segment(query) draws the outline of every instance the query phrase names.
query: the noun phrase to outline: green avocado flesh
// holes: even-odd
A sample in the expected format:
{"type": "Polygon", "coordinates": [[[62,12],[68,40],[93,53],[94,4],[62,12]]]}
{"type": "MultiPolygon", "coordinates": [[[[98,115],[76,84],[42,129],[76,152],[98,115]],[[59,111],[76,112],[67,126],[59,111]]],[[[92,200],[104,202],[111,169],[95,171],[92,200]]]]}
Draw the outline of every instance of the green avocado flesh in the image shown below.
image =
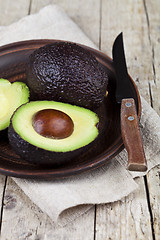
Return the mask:
{"type": "Polygon", "coordinates": [[[10,83],[8,80],[4,79],[0,79],[0,130],[4,130],[5,129],[9,126],[10,120],[11,117],[14,111],[21,105],[29,101],[29,90],[25,83],[19,82],[10,83]]]}
{"type": "MultiPolygon", "coordinates": [[[[12,127],[16,133],[20,136],[20,138],[24,140],[33,146],[53,152],[64,152],[73,151],[86,145],[93,141],[97,137],[98,133],[98,129],[97,129],[96,125],[99,121],[98,116],[93,112],[87,109],[73,105],[68,104],[59,102],[51,101],[33,101],[21,106],[14,114],[11,120],[12,127]],[[72,120],[74,125],[74,129],[72,134],[68,137],[63,139],[56,139],[44,137],[37,133],[33,127],[33,118],[35,114],[39,111],[45,109],[52,109],[59,110],[67,114],[72,120]]],[[[14,148],[14,143],[11,143],[14,148]]]]}

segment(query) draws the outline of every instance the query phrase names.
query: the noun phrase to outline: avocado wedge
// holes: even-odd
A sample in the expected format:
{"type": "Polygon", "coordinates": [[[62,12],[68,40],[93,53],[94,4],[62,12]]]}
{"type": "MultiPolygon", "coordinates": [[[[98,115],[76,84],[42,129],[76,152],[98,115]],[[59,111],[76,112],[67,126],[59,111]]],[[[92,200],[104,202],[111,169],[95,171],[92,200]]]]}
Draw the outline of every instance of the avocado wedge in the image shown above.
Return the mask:
{"type": "Polygon", "coordinates": [[[10,120],[11,117],[14,111],[21,105],[29,101],[29,90],[25,83],[19,82],[10,83],[8,80],[4,79],[1,78],[0,81],[0,130],[4,130],[5,129],[9,126],[10,120]]]}
{"type": "Polygon", "coordinates": [[[38,100],[51,100],[63,102],[72,104],[93,110],[99,107],[102,103],[107,89],[108,81],[108,75],[104,66],[100,64],[94,55],[90,53],[90,51],[79,45],[75,43],[67,42],[60,41],[49,44],[36,50],[30,55],[28,63],[26,68],[27,80],[27,84],[32,92],[33,99],[38,100]]]}
{"type": "Polygon", "coordinates": [[[27,161],[33,163],[46,165],[51,164],[60,164],[69,161],[79,154],[83,152],[89,144],[95,140],[98,135],[98,130],[96,126],[99,121],[98,115],[90,110],[70,104],[52,101],[33,101],[23,105],[16,110],[11,119],[11,123],[9,127],[8,135],[10,144],[17,154],[27,161]],[[51,128],[50,125],[50,114],[49,112],[53,113],[53,118],[51,118],[52,125],[54,125],[53,122],[55,114],[54,111],[60,112],[60,116],[58,120],[58,124],[63,118],[62,113],[69,117],[73,123],[73,127],[69,124],[71,126],[71,130],[68,136],[61,137],[59,138],[49,135],[45,129],[45,127],[51,128]],[[36,130],[38,129],[36,123],[37,123],[39,127],[45,134],[41,135],[41,131],[36,130]]]}

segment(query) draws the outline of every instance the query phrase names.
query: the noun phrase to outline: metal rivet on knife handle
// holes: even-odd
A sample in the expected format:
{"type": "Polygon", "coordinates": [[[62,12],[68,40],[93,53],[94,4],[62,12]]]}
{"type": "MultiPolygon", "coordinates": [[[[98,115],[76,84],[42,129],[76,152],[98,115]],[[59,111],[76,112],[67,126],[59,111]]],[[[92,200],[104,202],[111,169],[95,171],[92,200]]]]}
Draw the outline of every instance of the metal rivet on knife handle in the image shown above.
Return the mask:
{"type": "Polygon", "coordinates": [[[135,118],[133,116],[129,116],[128,119],[129,121],[133,121],[135,118]]]}
{"type": "Polygon", "coordinates": [[[127,107],[131,107],[133,105],[129,102],[126,102],[125,105],[127,107]]]}

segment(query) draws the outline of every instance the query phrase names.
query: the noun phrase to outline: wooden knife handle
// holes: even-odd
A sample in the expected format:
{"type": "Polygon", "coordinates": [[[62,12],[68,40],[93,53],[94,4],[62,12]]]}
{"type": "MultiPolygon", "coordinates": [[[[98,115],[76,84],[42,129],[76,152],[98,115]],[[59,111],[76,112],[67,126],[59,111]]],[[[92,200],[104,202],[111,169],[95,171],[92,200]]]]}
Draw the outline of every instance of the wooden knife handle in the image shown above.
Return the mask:
{"type": "Polygon", "coordinates": [[[130,99],[123,99],[121,105],[121,131],[124,144],[126,149],[128,153],[128,158],[127,169],[131,171],[146,171],[147,169],[147,164],[144,151],[143,146],[141,135],[139,127],[139,121],[137,115],[136,109],[135,102],[133,98],[128,98],[130,99]]]}

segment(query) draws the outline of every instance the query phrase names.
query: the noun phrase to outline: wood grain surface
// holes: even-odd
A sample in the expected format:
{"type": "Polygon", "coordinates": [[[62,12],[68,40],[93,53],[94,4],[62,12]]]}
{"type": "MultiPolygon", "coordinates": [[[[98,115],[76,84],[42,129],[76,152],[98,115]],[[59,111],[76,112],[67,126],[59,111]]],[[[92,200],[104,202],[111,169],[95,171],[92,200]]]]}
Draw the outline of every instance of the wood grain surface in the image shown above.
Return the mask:
{"type": "MultiPolygon", "coordinates": [[[[84,215],[78,218],[73,222],[64,227],[57,226],[36,206],[30,200],[9,177],[0,176],[1,238],[3,240],[34,240],[95,240],[160,240],[160,209],[159,205],[160,199],[160,190],[159,185],[160,167],[158,166],[151,170],[146,177],[135,180],[139,185],[139,189],[127,197],[114,203],[94,206],[84,215]]],[[[122,30],[124,34],[127,63],[130,74],[135,80],[141,94],[160,115],[160,60],[159,56],[160,52],[160,0],[149,0],[87,0],[73,0],[17,0],[13,1],[9,0],[0,0],[0,25],[8,25],[29,14],[37,11],[48,4],[54,3],[62,6],[67,13],[77,24],[103,52],[110,56],[112,47],[113,40],[122,30]]]]}

